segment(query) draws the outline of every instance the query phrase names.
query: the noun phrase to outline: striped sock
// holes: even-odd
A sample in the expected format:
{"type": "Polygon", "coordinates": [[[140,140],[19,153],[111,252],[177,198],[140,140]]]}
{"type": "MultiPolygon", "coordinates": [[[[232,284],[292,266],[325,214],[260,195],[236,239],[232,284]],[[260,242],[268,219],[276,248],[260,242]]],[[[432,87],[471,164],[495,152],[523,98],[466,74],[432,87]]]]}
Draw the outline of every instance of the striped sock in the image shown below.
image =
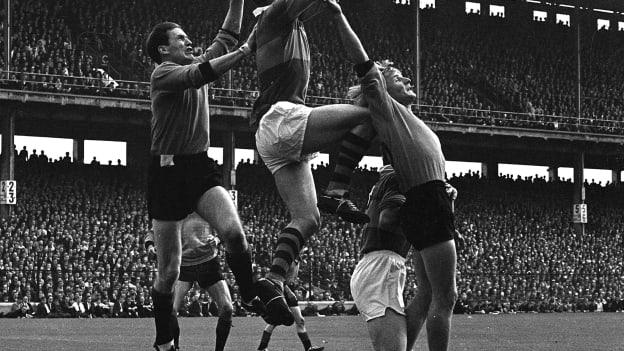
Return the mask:
{"type": "Polygon", "coordinates": [[[298,255],[304,243],[304,239],[301,233],[296,229],[290,227],[286,227],[281,232],[277,241],[277,244],[270,271],[271,273],[280,277],[284,280],[291,264],[298,255]]]}
{"type": "Polygon", "coordinates": [[[351,130],[343,139],[340,145],[339,152],[333,172],[329,183],[328,190],[344,190],[348,189],[352,174],[354,170],[370,146],[373,138],[367,139],[368,133],[358,130],[351,130]]]}

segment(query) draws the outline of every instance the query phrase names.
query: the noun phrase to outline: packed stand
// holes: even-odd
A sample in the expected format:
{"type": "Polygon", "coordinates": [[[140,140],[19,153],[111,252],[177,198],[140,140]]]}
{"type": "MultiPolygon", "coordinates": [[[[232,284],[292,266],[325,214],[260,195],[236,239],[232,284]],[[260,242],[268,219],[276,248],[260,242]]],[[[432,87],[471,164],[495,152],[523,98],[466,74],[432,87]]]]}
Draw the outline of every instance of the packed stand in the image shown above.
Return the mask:
{"type": "MultiPolygon", "coordinates": [[[[441,9],[426,8],[421,13],[422,85],[422,117],[431,121],[556,130],[622,134],[624,113],[624,68],[619,62],[624,45],[624,33],[584,27],[582,40],[590,47],[582,51],[582,119],[576,119],[574,42],[575,31],[566,25],[509,17],[447,14],[441,9]],[[499,113],[495,111],[512,111],[520,114],[499,113]],[[431,107],[448,106],[454,109],[431,107]]],[[[190,0],[182,6],[175,2],[146,0],[93,2],[79,0],[31,1],[14,3],[15,31],[10,75],[4,74],[3,86],[20,89],[83,94],[109,95],[124,98],[147,98],[149,75],[153,67],[143,48],[146,33],[159,21],[172,20],[182,24],[199,52],[209,45],[227,11],[227,2],[190,0]]],[[[388,1],[366,0],[366,7],[360,2],[345,2],[342,6],[371,56],[376,59],[390,58],[410,77],[415,78],[414,15],[411,8],[388,1]]],[[[313,69],[308,93],[310,105],[342,102],[348,87],[357,81],[327,18],[317,18],[306,28],[310,37],[313,69]]],[[[257,78],[253,58],[249,58],[213,86],[225,91],[217,91],[211,96],[214,103],[249,107],[256,96],[257,78]]],[[[247,36],[254,22],[248,7],[242,36],[247,36]]]]}
{"type": "MultiPolygon", "coordinates": [[[[43,152],[28,153],[25,149],[16,152],[16,177],[20,185],[20,196],[11,218],[0,222],[0,301],[13,304],[6,317],[143,317],[151,315],[150,289],[155,272],[155,263],[149,260],[142,240],[150,227],[145,208],[143,179],[121,165],[73,165],[70,155],[53,161],[43,152]]],[[[458,313],[552,312],[575,311],[615,311],[624,309],[624,274],[621,262],[624,252],[623,186],[587,184],[590,223],[584,236],[575,233],[570,222],[572,185],[569,181],[547,182],[542,179],[484,179],[475,174],[449,175],[450,181],[459,191],[456,222],[466,241],[458,250],[458,313]]],[[[325,216],[321,229],[309,242],[302,256],[299,278],[294,289],[301,301],[333,301],[328,308],[320,311],[311,303],[305,309],[309,314],[346,312],[344,301],[350,301],[349,280],[358,260],[362,227],[325,216]]],[[[287,212],[275,190],[272,178],[266,168],[247,161],[238,165],[239,209],[247,237],[253,249],[256,276],[267,273],[276,234],[287,222],[287,212]]],[[[188,295],[184,316],[215,316],[215,306],[204,292],[193,289],[188,295]]],[[[353,198],[363,207],[368,190],[377,179],[376,171],[360,169],[354,173],[353,198]]],[[[226,279],[232,290],[236,315],[245,315],[233,277],[226,268],[226,279]]],[[[407,300],[412,299],[416,287],[412,264],[408,261],[407,300]]],[[[321,164],[314,171],[318,184],[326,184],[330,169],[321,164]]]]}

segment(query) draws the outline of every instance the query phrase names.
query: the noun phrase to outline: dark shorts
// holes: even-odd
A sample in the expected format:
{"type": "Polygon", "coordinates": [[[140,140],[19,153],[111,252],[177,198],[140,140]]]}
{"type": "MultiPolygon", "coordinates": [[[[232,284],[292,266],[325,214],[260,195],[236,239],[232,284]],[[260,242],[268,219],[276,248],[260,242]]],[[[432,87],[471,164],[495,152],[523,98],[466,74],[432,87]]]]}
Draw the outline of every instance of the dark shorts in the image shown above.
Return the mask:
{"type": "Polygon", "coordinates": [[[413,245],[415,249],[420,250],[448,240],[453,240],[455,231],[454,216],[452,209],[451,201],[448,196],[445,189],[445,183],[441,181],[432,181],[413,188],[406,193],[406,200],[400,211],[401,228],[408,241],[413,245]]]}
{"type": "Polygon", "coordinates": [[[224,280],[221,270],[218,257],[198,265],[188,266],[180,266],[180,274],[178,280],[192,283],[197,282],[200,287],[204,289],[207,289],[214,284],[221,280],[224,280]]]}
{"type": "Polygon", "coordinates": [[[284,288],[284,296],[287,303],[288,307],[297,307],[298,305],[298,300],[296,296],[290,288],[285,283],[284,288]]]}
{"type": "Polygon", "coordinates": [[[198,154],[173,156],[174,166],[160,166],[160,156],[152,156],[150,163],[148,173],[147,206],[150,219],[170,221],[182,220],[189,214],[195,211],[199,198],[208,190],[216,186],[221,186],[221,175],[214,160],[210,158],[205,152],[198,154]]]}

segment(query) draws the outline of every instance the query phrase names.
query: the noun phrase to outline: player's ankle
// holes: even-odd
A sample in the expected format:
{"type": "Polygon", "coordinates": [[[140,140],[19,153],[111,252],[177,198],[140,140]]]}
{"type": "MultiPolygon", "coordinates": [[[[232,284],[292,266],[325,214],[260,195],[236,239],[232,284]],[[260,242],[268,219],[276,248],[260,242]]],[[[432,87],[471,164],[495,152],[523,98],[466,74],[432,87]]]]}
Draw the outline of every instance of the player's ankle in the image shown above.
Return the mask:
{"type": "Polygon", "coordinates": [[[169,342],[164,344],[158,345],[155,347],[160,351],[169,351],[174,349],[174,341],[172,340],[169,342]]]}

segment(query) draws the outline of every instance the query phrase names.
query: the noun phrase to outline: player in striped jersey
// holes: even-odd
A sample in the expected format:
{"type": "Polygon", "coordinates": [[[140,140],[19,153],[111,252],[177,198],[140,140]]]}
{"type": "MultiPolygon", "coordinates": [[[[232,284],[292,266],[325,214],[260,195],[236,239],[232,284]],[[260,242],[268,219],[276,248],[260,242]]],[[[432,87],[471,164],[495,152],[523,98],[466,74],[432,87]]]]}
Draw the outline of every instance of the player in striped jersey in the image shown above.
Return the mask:
{"type": "MultiPolygon", "coordinates": [[[[352,169],[371,143],[368,138],[372,133],[369,111],[365,108],[346,104],[329,105],[311,108],[305,105],[306,94],[310,75],[310,51],[304,24],[313,17],[326,14],[332,0],[256,0],[262,7],[254,11],[258,18],[256,29],[256,60],[258,71],[260,94],[254,105],[250,122],[257,130],[255,135],[258,152],[274,177],[277,188],[291,215],[291,220],[279,235],[271,268],[266,278],[258,281],[258,295],[268,310],[267,323],[291,325],[294,321],[283,295],[283,284],[287,270],[309,237],[316,232],[320,224],[320,214],[317,205],[316,190],[309,161],[322,149],[343,139],[339,160],[347,165],[346,169],[352,169]]],[[[363,223],[369,219],[346,199],[327,198],[334,206],[333,210],[345,220],[363,223]]]]}
{"type": "MultiPolygon", "coordinates": [[[[418,289],[416,297],[406,309],[403,298],[406,275],[405,261],[411,246],[402,231],[399,220],[401,208],[405,202],[405,196],[400,192],[395,172],[391,166],[386,165],[380,169],[380,178],[370,191],[367,213],[371,219],[363,231],[361,258],[352,275],[351,282],[351,291],[357,307],[367,323],[367,326],[375,351],[411,350],[422,324],[418,322],[431,301],[431,287],[419,251],[415,253],[415,270],[418,289]]],[[[456,189],[446,182],[446,193],[453,202],[457,195],[456,189]]]]}
{"type": "Polygon", "coordinates": [[[351,282],[351,290],[356,306],[366,321],[368,330],[375,350],[405,350],[407,343],[407,326],[404,308],[403,293],[406,276],[405,260],[411,246],[401,231],[398,222],[398,213],[406,198],[399,192],[395,174],[391,166],[385,166],[380,169],[380,178],[370,191],[367,212],[371,220],[365,227],[363,231],[361,257],[352,275],[351,282]]]}
{"type": "MultiPolygon", "coordinates": [[[[195,282],[210,295],[217,305],[219,313],[216,329],[215,351],[223,351],[232,325],[232,303],[229,289],[222,274],[218,254],[219,239],[214,234],[209,224],[196,213],[192,213],[182,222],[182,257],[179,277],[174,287],[173,306],[173,313],[180,311],[186,294],[192,287],[195,282]]],[[[155,249],[152,231],[147,233],[145,240],[145,246],[151,256],[155,257],[155,249]]],[[[180,331],[179,327],[174,330],[174,348],[179,350],[179,341],[180,331]]]]}

